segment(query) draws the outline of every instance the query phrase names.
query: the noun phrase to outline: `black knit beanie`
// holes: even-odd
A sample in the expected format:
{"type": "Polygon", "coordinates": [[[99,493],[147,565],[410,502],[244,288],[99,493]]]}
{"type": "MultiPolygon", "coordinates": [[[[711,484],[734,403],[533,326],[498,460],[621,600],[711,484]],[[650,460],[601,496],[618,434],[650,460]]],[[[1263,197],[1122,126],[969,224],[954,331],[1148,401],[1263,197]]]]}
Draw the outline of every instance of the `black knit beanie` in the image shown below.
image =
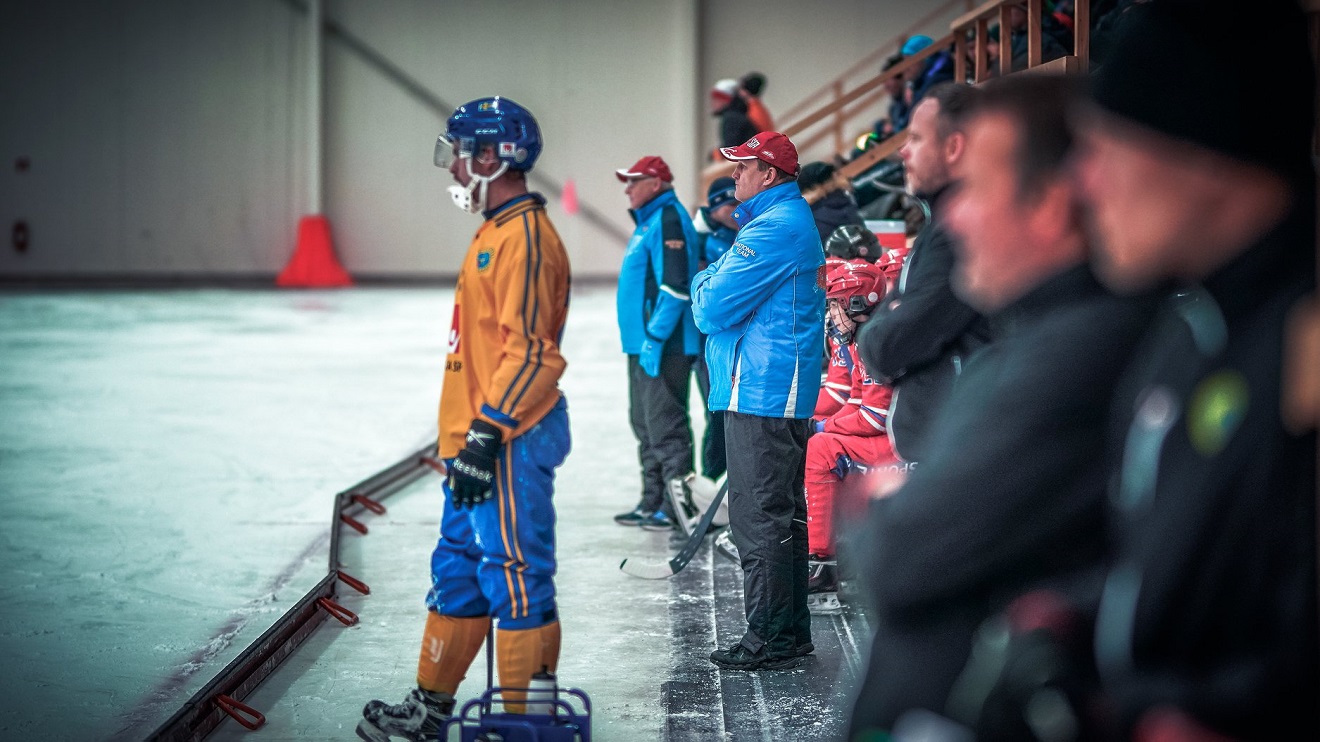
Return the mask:
{"type": "Polygon", "coordinates": [[[1114,48],[1105,63],[1091,74],[1092,98],[1107,111],[1167,135],[1246,161],[1260,164],[1291,179],[1312,178],[1311,138],[1315,120],[1315,71],[1309,50],[1305,19],[1295,0],[1257,0],[1249,3],[1226,0],[1153,0],[1135,5],[1124,14],[1115,31],[1114,48]]]}

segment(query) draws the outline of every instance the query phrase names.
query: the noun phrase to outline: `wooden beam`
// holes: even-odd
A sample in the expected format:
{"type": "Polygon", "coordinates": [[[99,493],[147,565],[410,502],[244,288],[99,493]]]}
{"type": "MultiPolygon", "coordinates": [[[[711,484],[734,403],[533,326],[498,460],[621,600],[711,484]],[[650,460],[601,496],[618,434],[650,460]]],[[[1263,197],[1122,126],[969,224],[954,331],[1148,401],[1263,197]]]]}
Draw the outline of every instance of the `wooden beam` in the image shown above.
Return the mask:
{"type": "Polygon", "coordinates": [[[975,21],[992,16],[999,7],[1007,2],[1011,2],[1014,0],[988,0],[983,4],[955,19],[950,25],[951,30],[955,30],[964,29],[969,26],[975,21]]]}
{"type": "Polygon", "coordinates": [[[1074,55],[1079,59],[1081,67],[1080,71],[1084,72],[1089,68],[1090,14],[1090,0],[1075,0],[1074,7],[1074,55]]]}
{"type": "MultiPolygon", "coordinates": [[[[988,21],[983,18],[976,20],[976,48],[975,65],[973,81],[978,84],[986,80],[989,76],[989,66],[987,45],[989,40],[988,31],[988,21]]],[[[1000,47],[1000,54],[1004,53],[1002,41],[1000,47]]]]}
{"type": "Polygon", "coordinates": [[[1042,64],[1019,71],[1024,72],[1054,74],[1080,74],[1082,70],[1081,59],[1073,55],[1067,55],[1042,64]]]}
{"type": "Polygon", "coordinates": [[[1012,73],[1012,50],[1011,39],[1012,31],[1010,23],[1010,3],[1002,3],[999,8],[999,49],[1000,53],[999,64],[999,77],[1004,77],[1012,73]]]}
{"type": "MultiPolygon", "coordinates": [[[[1040,66],[1042,57],[1042,27],[1043,21],[1041,0],[1027,0],[1028,47],[1027,68],[1040,66]]],[[[1001,37],[1004,32],[1001,28],[1001,37]]]]}

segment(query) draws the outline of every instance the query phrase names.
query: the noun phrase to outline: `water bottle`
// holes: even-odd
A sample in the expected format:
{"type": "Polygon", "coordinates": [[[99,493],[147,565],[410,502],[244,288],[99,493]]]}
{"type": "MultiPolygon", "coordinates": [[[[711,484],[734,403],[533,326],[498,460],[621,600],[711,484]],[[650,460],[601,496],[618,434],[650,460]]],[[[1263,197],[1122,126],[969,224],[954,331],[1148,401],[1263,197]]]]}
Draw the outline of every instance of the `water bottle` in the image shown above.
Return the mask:
{"type": "Polygon", "coordinates": [[[540,671],[531,676],[528,692],[526,698],[526,714],[553,715],[555,710],[554,700],[557,694],[556,676],[548,671],[548,666],[544,665],[540,671]]]}

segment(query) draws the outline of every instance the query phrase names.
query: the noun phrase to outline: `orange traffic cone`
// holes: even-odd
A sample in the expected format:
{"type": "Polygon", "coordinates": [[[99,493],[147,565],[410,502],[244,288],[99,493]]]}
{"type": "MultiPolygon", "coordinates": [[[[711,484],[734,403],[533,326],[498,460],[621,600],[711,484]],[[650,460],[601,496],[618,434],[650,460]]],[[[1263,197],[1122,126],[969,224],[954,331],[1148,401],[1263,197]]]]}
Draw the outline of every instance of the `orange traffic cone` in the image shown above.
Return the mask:
{"type": "Polygon", "coordinates": [[[322,215],[308,215],[300,220],[294,254],[275,280],[278,287],[306,287],[313,288],[353,286],[353,280],[338,261],[333,249],[328,220],[322,215]]]}

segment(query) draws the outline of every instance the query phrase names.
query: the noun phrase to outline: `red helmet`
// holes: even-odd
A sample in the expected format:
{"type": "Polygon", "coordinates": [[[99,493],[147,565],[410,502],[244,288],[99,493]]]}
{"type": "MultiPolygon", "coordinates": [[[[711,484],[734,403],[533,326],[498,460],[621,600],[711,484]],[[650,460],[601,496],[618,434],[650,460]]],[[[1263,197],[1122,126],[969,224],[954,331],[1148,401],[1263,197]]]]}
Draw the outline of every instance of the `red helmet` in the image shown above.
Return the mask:
{"type": "Polygon", "coordinates": [[[857,314],[867,312],[884,298],[886,291],[886,280],[883,270],[877,265],[860,260],[845,261],[832,267],[826,277],[826,295],[828,299],[838,299],[843,301],[849,314],[857,314]]]}

